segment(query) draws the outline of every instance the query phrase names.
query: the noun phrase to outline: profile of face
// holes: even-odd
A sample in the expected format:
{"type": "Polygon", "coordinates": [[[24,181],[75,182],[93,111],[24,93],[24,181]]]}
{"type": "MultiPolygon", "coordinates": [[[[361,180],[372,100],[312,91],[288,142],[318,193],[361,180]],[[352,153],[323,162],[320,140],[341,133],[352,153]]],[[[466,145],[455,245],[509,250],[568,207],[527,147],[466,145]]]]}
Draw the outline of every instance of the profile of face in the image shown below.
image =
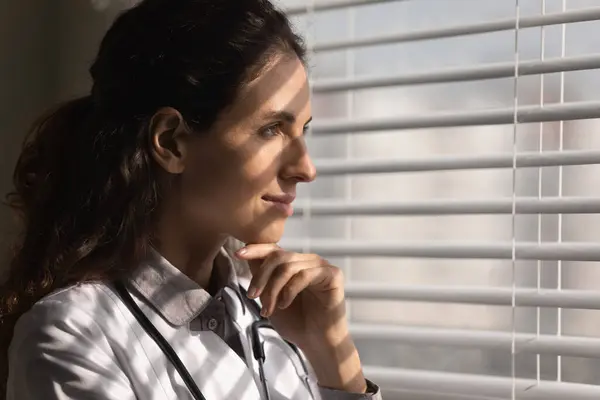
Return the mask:
{"type": "Polygon", "coordinates": [[[271,243],[279,241],[283,233],[286,220],[292,214],[297,184],[312,181],[317,173],[308,154],[304,135],[311,118],[310,95],[305,67],[297,57],[282,56],[276,58],[253,80],[241,88],[235,100],[220,116],[209,132],[192,133],[182,121],[181,117],[174,109],[164,109],[156,114],[151,125],[153,132],[154,158],[168,173],[178,175],[176,182],[168,196],[175,207],[179,225],[192,235],[228,235],[247,243],[271,243]]]}

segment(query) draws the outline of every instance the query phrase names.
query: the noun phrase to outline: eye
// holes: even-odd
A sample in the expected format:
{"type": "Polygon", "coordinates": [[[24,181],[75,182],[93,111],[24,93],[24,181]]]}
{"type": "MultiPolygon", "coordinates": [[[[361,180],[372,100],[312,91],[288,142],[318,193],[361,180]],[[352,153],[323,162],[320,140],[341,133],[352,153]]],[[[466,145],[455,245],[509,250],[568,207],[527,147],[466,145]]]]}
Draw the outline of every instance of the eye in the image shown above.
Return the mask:
{"type": "Polygon", "coordinates": [[[310,125],[305,125],[303,128],[303,134],[306,134],[310,129],[311,128],[310,125]]]}
{"type": "Polygon", "coordinates": [[[264,138],[267,139],[273,138],[281,133],[280,125],[279,124],[275,124],[263,128],[259,131],[259,135],[264,138]]]}

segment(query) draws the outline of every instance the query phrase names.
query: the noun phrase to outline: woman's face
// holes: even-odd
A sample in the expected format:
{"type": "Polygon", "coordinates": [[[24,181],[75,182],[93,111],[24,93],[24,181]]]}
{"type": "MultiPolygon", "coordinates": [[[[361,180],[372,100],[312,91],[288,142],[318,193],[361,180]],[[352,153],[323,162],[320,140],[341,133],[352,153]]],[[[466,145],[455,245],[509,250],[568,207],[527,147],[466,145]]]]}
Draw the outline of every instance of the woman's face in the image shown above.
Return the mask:
{"type": "Polygon", "coordinates": [[[229,235],[247,243],[267,243],[279,241],[283,233],[285,222],[292,212],[292,202],[295,197],[297,183],[313,181],[316,174],[315,168],[307,152],[304,133],[311,118],[311,109],[306,71],[300,59],[282,56],[264,70],[262,74],[243,88],[235,101],[221,116],[209,133],[200,135],[190,135],[184,142],[184,153],[181,157],[182,166],[177,187],[181,222],[188,232],[197,232],[200,237],[206,234],[220,234],[229,235]]]}

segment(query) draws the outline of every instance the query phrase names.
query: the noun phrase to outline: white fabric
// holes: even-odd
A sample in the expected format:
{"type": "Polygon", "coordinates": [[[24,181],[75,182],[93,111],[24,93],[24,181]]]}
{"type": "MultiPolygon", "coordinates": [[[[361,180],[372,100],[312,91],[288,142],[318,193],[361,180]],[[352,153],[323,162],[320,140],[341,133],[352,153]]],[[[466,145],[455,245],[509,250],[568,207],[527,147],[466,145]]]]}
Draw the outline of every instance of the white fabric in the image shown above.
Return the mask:
{"type": "MultiPolygon", "coordinates": [[[[9,351],[9,371],[7,400],[135,400],[193,400],[181,377],[156,344],[146,333],[126,306],[108,285],[90,283],[71,287],[48,296],[37,303],[19,319],[9,351]]],[[[237,292],[228,287],[223,298],[234,324],[240,331],[247,360],[252,360],[254,374],[239,356],[219,337],[211,331],[191,331],[189,323],[174,326],[143,296],[132,290],[132,295],[140,308],[173,348],[187,368],[207,400],[232,399],[257,400],[263,397],[256,364],[251,356],[247,333],[254,316],[249,308],[244,306],[237,292]]],[[[266,362],[265,369],[272,399],[308,400],[313,398],[338,399],[380,398],[377,388],[377,394],[355,394],[319,389],[311,377],[312,387],[305,385],[297,356],[285,342],[273,331],[262,329],[260,334],[265,340],[266,362]]],[[[178,304],[163,298],[164,304],[178,304]]]]}

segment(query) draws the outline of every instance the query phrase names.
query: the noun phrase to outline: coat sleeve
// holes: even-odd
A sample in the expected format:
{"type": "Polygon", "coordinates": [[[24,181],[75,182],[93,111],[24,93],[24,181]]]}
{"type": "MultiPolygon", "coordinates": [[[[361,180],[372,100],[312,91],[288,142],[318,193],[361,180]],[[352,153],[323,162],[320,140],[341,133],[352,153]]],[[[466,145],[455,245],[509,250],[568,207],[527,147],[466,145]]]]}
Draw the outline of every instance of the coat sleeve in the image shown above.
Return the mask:
{"type": "Polygon", "coordinates": [[[378,386],[371,382],[367,380],[367,389],[366,393],[352,393],[329,389],[323,387],[319,387],[320,393],[322,400],[382,400],[381,392],[378,386]]]}
{"type": "Polygon", "coordinates": [[[17,323],[9,351],[9,374],[7,384],[7,400],[135,400],[136,396],[127,377],[119,365],[105,334],[91,316],[82,311],[64,307],[61,303],[49,301],[34,306],[31,310],[22,316],[17,323]]]}

